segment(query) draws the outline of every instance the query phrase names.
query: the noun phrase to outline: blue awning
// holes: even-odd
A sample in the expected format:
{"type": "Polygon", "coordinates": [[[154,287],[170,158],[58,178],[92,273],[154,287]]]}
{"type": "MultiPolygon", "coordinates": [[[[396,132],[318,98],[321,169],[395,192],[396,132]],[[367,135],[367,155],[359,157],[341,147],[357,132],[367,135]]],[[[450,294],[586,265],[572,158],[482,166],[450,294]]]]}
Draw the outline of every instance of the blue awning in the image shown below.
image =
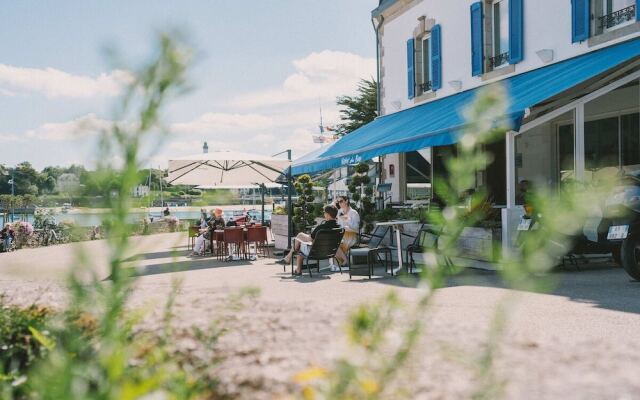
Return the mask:
{"type": "MultiPolygon", "coordinates": [[[[462,111],[472,102],[480,88],[476,88],[379,118],[345,136],[315,158],[307,157],[292,164],[292,171],[294,175],[317,172],[363,161],[378,156],[395,153],[414,151],[428,147],[454,144],[465,123],[462,111]]],[[[640,38],[629,41],[512,77],[501,81],[509,94],[511,103],[506,118],[511,120],[513,129],[518,130],[525,110],[539,103],[607,71],[640,55],[640,38]]]]}

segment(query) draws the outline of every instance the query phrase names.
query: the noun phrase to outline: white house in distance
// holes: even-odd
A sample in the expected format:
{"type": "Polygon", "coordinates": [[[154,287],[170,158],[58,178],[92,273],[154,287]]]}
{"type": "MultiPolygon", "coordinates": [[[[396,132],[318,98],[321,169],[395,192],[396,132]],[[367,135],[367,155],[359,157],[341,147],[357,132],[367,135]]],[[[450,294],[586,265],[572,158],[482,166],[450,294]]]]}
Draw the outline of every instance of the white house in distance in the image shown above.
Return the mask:
{"type": "Polygon", "coordinates": [[[509,97],[509,109],[505,116],[514,128],[503,139],[486,147],[494,156],[494,162],[476,173],[476,186],[488,188],[493,206],[500,209],[503,240],[511,237],[522,211],[518,204],[517,182],[526,180],[556,188],[570,179],[587,180],[600,179],[619,170],[640,167],[640,37],[640,26],[637,0],[382,0],[371,15],[377,39],[379,94],[379,118],[342,138],[322,154],[292,165],[293,174],[315,172],[381,156],[383,165],[382,182],[391,184],[392,201],[411,201],[411,185],[432,183],[433,177],[442,176],[443,162],[456,148],[459,135],[466,125],[462,112],[473,100],[481,87],[501,82],[509,97]]]}
{"type": "Polygon", "coordinates": [[[139,198],[147,196],[150,194],[150,190],[149,186],[145,185],[138,185],[133,188],[132,189],[132,197],[137,198],[139,198]]]}

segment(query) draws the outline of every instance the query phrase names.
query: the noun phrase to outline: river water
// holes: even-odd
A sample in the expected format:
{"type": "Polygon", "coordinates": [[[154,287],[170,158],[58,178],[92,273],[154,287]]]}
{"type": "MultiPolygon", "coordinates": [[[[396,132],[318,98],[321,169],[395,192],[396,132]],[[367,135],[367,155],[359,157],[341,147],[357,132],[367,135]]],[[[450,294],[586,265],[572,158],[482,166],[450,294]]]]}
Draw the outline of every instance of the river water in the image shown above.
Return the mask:
{"type": "MultiPolygon", "coordinates": [[[[93,213],[89,211],[88,212],[76,213],[72,211],[68,213],[59,213],[52,215],[57,223],[66,222],[72,222],[75,226],[88,227],[101,225],[102,220],[107,214],[100,212],[93,213]]],[[[200,220],[200,212],[196,210],[192,211],[171,211],[171,216],[174,216],[181,220],[200,220]]],[[[132,210],[127,218],[128,222],[133,223],[137,223],[146,217],[150,217],[147,211],[142,210],[138,211],[132,210]]],[[[236,213],[240,212],[244,209],[240,207],[241,208],[224,210],[224,217],[226,221],[236,213]]],[[[25,220],[32,223],[34,218],[34,214],[16,215],[14,220],[25,220]]],[[[10,222],[10,215],[4,216],[0,213],[0,226],[4,226],[4,222],[10,222]]],[[[260,218],[260,210],[250,210],[252,216],[259,220],[260,218]]],[[[265,210],[265,220],[270,220],[271,216],[271,210],[265,210]]],[[[150,214],[152,218],[158,218],[161,216],[159,212],[155,212],[150,214]]]]}

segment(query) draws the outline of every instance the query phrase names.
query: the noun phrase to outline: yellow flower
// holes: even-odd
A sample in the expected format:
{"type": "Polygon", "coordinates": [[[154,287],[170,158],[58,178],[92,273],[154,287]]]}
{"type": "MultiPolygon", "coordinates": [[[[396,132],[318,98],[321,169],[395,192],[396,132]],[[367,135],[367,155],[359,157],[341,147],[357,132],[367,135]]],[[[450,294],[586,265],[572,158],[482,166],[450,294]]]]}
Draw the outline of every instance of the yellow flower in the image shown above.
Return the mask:
{"type": "Polygon", "coordinates": [[[313,388],[309,386],[306,386],[302,391],[303,398],[306,400],[314,400],[315,398],[315,392],[313,388]]]}
{"type": "Polygon", "coordinates": [[[379,385],[378,384],[375,380],[371,379],[365,379],[360,382],[360,384],[362,389],[363,389],[366,394],[373,394],[379,391],[380,389],[379,385]]]}
{"type": "Polygon", "coordinates": [[[298,373],[294,376],[293,380],[297,383],[303,383],[311,381],[317,379],[323,378],[327,376],[327,370],[317,367],[311,367],[298,373]]]}

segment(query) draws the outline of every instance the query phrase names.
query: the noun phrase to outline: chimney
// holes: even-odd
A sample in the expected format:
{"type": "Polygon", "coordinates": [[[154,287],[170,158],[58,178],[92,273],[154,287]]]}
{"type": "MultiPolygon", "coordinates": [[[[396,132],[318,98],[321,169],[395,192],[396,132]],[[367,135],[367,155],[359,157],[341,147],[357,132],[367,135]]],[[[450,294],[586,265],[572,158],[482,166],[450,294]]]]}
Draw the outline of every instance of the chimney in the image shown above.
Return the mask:
{"type": "Polygon", "coordinates": [[[205,140],[203,147],[203,153],[206,154],[208,153],[208,145],[206,141],[205,140]]]}

